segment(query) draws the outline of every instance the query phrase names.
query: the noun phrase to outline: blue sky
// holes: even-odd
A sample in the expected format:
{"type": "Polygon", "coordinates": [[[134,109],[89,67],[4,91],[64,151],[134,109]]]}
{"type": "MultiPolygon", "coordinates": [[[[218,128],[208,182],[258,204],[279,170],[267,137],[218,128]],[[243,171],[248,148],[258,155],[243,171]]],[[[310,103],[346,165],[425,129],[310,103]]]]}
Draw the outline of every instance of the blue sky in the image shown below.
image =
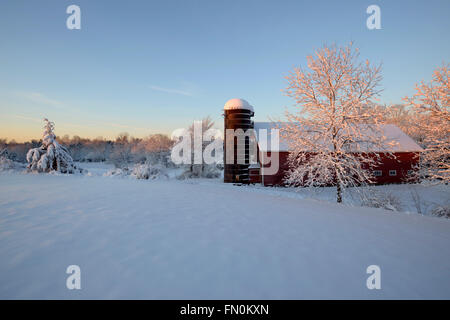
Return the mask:
{"type": "Polygon", "coordinates": [[[412,1],[391,0],[293,1],[192,1],[92,1],[73,0],[35,1],[3,0],[0,4],[0,137],[21,140],[40,137],[43,116],[55,122],[58,135],[68,134],[89,137],[103,136],[111,138],[124,131],[139,137],[158,132],[169,133],[178,128],[187,126],[191,121],[209,115],[222,127],[221,108],[228,99],[238,97],[248,100],[255,108],[255,120],[266,121],[270,117],[281,116],[285,108],[294,103],[281,92],[286,86],[285,77],[293,67],[305,65],[306,57],[324,44],[336,43],[342,46],[353,40],[364,59],[383,64],[383,92],[381,98],[383,103],[400,103],[403,96],[412,94],[415,83],[423,79],[430,79],[433,70],[445,61],[449,62],[450,0],[412,1]],[[381,30],[367,30],[366,25],[366,7],[375,3],[381,7],[381,30]],[[66,25],[66,9],[71,3],[81,7],[81,30],[67,30],[66,25]]]}

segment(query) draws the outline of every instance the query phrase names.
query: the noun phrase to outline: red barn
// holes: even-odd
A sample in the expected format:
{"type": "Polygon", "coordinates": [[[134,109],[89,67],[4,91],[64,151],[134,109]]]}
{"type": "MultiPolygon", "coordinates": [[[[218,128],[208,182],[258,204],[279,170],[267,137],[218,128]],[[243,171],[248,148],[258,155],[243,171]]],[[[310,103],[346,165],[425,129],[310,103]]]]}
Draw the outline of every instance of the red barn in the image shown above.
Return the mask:
{"type": "MultiPolygon", "coordinates": [[[[381,159],[381,163],[373,169],[376,184],[380,184],[401,183],[406,181],[407,177],[419,162],[420,158],[420,153],[423,149],[395,125],[388,124],[382,126],[383,134],[388,140],[395,142],[395,145],[386,150],[369,150],[378,153],[381,159]],[[395,158],[388,156],[388,152],[394,154],[395,158]]],[[[255,122],[254,126],[257,136],[260,136],[259,129],[267,129],[268,143],[261,143],[258,140],[258,164],[249,166],[250,183],[261,183],[266,186],[283,185],[283,180],[288,169],[288,160],[289,151],[288,142],[283,140],[280,136],[279,148],[272,148],[270,144],[270,130],[282,126],[282,123],[262,122],[255,122]],[[278,156],[279,162],[279,169],[275,172],[266,173],[270,170],[271,163],[261,166],[262,160],[278,156]]]]}

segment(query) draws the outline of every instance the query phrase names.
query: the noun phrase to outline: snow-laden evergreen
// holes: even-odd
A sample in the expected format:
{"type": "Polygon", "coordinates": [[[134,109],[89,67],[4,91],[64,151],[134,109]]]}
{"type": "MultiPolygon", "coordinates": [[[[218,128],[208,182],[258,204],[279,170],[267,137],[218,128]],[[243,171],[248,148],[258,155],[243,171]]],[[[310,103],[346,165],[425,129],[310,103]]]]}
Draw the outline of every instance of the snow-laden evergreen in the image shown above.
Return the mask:
{"type": "Polygon", "coordinates": [[[41,147],[30,149],[27,154],[28,170],[35,172],[50,172],[71,173],[80,172],[80,170],[74,165],[73,160],[67,149],[56,141],[56,137],[54,133],[54,123],[44,118],[44,129],[42,143],[41,147]]]}

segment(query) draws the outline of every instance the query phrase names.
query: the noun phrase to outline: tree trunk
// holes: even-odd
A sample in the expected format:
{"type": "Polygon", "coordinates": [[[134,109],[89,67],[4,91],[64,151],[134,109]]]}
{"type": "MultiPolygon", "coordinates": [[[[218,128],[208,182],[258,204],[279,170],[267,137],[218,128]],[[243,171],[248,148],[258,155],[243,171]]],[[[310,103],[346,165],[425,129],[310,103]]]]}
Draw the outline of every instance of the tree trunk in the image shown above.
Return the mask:
{"type": "Polygon", "coordinates": [[[338,182],[336,186],[337,186],[337,203],[342,203],[342,189],[340,183],[338,182]]]}

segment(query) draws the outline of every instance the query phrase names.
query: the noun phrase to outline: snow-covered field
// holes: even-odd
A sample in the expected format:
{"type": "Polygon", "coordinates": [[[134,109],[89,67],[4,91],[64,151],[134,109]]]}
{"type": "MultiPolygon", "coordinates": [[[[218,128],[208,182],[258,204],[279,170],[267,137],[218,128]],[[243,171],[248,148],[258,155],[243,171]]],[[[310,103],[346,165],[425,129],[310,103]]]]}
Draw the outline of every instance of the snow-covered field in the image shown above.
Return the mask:
{"type": "MultiPolygon", "coordinates": [[[[383,298],[450,298],[450,220],[425,216],[336,204],[328,201],[307,199],[308,195],[277,188],[243,187],[224,184],[219,181],[192,180],[180,181],[174,179],[154,181],[104,177],[105,168],[100,165],[96,169],[88,168],[93,174],[73,176],[10,173],[0,174],[0,299],[26,298],[57,298],[220,299],[383,298]],[[66,268],[70,265],[80,265],[82,290],[67,290],[66,285],[66,268]],[[377,264],[381,269],[381,290],[369,290],[366,286],[366,267],[377,264]]],[[[424,197],[449,198],[447,188],[424,197]]],[[[331,193],[326,191],[321,196],[331,199],[331,193]]],[[[400,186],[387,186],[394,189],[400,186]]]]}

